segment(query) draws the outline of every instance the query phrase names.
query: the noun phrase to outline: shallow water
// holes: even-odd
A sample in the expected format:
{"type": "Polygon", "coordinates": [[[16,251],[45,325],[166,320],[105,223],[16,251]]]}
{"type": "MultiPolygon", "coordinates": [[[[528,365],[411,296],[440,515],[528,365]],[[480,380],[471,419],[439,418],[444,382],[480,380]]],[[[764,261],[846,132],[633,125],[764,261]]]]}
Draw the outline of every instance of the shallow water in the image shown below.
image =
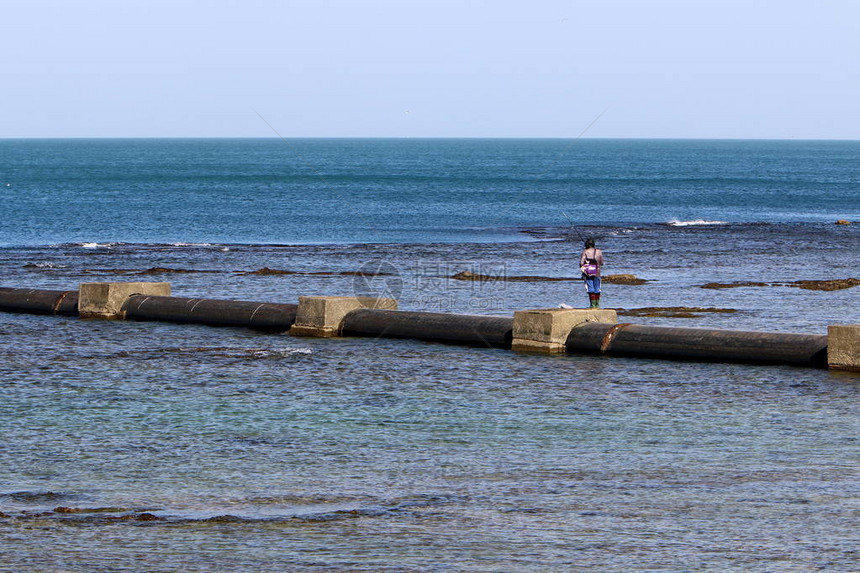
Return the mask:
{"type": "MultiPolygon", "coordinates": [[[[0,571],[245,571],[258,569],[332,571],[537,571],[588,570],[851,571],[860,568],[856,533],[860,509],[859,378],[853,374],[792,367],[679,362],[569,355],[550,357],[404,340],[307,339],[240,329],[0,313],[0,571]]],[[[60,240],[28,244],[16,230],[4,230],[0,258],[3,286],[74,290],[81,281],[167,280],[175,295],[295,303],[301,294],[396,294],[403,309],[509,315],[515,310],[585,303],[579,281],[505,281],[512,276],[574,278],[580,239],[569,226],[534,222],[488,229],[505,240],[462,242],[450,233],[443,242],[415,239],[394,245],[369,242],[295,245],[225,241],[172,243],[163,235],[139,242],[108,242],[93,228],[65,233],[58,217],[50,225],[60,240]],[[485,282],[457,281],[449,277],[464,270],[498,277],[485,282]],[[389,273],[372,278],[343,275],[360,269],[389,273]],[[295,274],[245,274],[266,267],[295,274]]],[[[858,277],[860,225],[834,226],[828,208],[804,218],[682,225],[648,221],[580,225],[606,250],[606,273],[631,273],[650,281],[638,286],[605,284],[603,303],[622,310],[665,305],[716,308],[735,312],[702,312],[693,318],[639,317],[624,319],[638,323],[824,334],[829,323],[860,323],[860,287],[824,292],[785,286],[702,289],[707,282],[820,280],[858,277]]],[[[687,220],[714,220],[708,211],[687,220]]]]}
{"type": "MultiPolygon", "coordinates": [[[[589,569],[852,570],[857,564],[855,525],[860,515],[857,402],[860,385],[854,375],[788,367],[684,363],[582,356],[546,357],[401,340],[314,340],[228,328],[3,314],[0,318],[0,424],[5,441],[0,458],[0,530],[9,570],[246,570],[267,567],[321,570],[530,570],[589,569]]],[[[352,292],[356,277],[333,275],[237,275],[234,271],[264,267],[333,271],[354,270],[381,253],[376,246],[292,247],[120,245],[93,249],[76,246],[9,250],[4,270],[16,283],[73,289],[78,281],[111,280],[117,276],[93,269],[198,268],[220,272],[154,276],[172,282],[175,295],[295,302],[299,294],[352,292]]],[[[498,245],[415,245],[399,247],[388,260],[401,274],[403,308],[508,314],[514,309],[581,298],[579,283],[467,282],[429,278],[426,269],[452,255],[451,269],[500,263],[508,274],[569,275],[554,261],[572,247],[561,240],[498,245]],[[535,252],[548,253],[549,264],[536,260],[535,252]]],[[[722,255],[712,252],[710,269],[688,269],[641,286],[606,286],[606,300],[628,307],[683,304],[737,308],[737,314],[704,314],[696,319],[638,318],[634,322],[822,333],[829,321],[859,321],[856,291],[821,292],[779,287],[706,290],[697,286],[713,278],[722,255]]],[[[662,228],[606,236],[607,257],[634,270],[642,252],[659,247],[658,236],[701,243],[702,232],[662,228]]],[[[784,280],[764,264],[756,278],[784,280]]],[[[721,275],[721,280],[750,278],[744,271],[721,275]]]]}
{"type": "Polygon", "coordinates": [[[49,569],[71,561],[86,570],[245,570],[262,566],[375,569],[555,570],[566,567],[687,569],[812,568],[849,571],[856,564],[858,380],[847,375],[785,367],[672,363],[573,356],[550,358],[405,341],[363,340],[300,340],[239,330],[143,323],[94,323],[17,315],[3,323],[30,330],[30,359],[13,362],[16,383],[4,373],[2,419],[7,446],[0,458],[4,481],[16,487],[0,498],[6,517],[0,523],[8,564],[49,569]],[[59,507],[75,508],[76,513],[33,514],[59,507]],[[159,517],[158,521],[140,521],[143,512],[159,517]]]}
{"type": "MultiPolygon", "coordinates": [[[[174,295],[296,303],[299,295],[383,295],[397,298],[401,309],[510,315],[514,310],[583,304],[586,297],[578,273],[579,239],[569,227],[532,228],[518,230],[519,241],[496,243],[439,243],[343,245],[151,244],[114,243],[8,247],[1,250],[4,285],[73,290],[81,282],[121,280],[172,281],[174,295]],[[450,278],[463,270],[490,276],[489,281],[463,281],[450,278]],[[567,278],[562,281],[506,281],[506,277],[567,278]],[[252,274],[266,268],[293,273],[276,275],[252,274]],[[352,276],[357,271],[381,274],[375,277],[352,276]]],[[[857,289],[818,291],[786,286],[703,289],[705,284],[742,282],[791,283],[795,281],[860,278],[860,225],[841,226],[830,223],[749,223],[694,226],[655,225],[582,227],[583,231],[595,236],[605,252],[605,274],[631,274],[649,281],[642,285],[605,285],[603,306],[625,309],[678,306],[729,309],[735,313],[706,313],[697,317],[695,326],[802,332],[824,334],[828,324],[860,321],[857,289]]],[[[639,322],[667,324],[663,318],[640,318],[639,322]]]]}

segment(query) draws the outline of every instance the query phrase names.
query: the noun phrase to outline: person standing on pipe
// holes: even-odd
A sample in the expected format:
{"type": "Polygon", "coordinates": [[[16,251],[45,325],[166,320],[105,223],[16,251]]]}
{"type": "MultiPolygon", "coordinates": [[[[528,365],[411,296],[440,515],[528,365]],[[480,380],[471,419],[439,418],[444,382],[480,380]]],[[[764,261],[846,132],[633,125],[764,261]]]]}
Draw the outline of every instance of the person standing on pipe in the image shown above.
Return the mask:
{"type": "Polygon", "coordinates": [[[601,291],[601,284],[600,271],[604,261],[602,251],[595,246],[595,242],[593,238],[589,238],[585,240],[584,249],[581,254],[580,259],[580,268],[589,298],[590,304],[590,308],[599,308],[599,303],[601,291]]]}

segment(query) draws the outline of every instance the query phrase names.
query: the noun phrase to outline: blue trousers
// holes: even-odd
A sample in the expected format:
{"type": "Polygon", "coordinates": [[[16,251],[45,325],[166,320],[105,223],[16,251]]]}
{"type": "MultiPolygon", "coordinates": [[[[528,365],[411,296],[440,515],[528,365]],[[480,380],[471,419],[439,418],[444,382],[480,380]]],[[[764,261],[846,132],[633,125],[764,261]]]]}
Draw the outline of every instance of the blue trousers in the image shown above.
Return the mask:
{"type": "Polygon", "coordinates": [[[598,294],[601,292],[601,280],[600,276],[589,276],[583,275],[585,283],[587,293],[591,293],[598,294]]]}

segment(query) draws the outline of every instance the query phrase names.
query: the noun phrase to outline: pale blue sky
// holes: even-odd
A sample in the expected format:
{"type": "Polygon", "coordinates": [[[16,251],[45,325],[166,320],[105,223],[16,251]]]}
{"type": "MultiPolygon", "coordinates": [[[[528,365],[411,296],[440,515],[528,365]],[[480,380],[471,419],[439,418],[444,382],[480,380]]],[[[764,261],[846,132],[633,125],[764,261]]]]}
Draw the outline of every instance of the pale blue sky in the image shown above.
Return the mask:
{"type": "Polygon", "coordinates": [[[52,0],[0,0],[0,48],[2,52],[2,96],[0,137],[254,137],[274,135],[255,109],[284,137],[576,137],[606,108],[606,114],[585,134],[589,137],[797,138],[860,139],[860,1],[730,0],[643,1],[601,0],[466,1],[356,0],[279,1],[271,0],[94,0],[87,2],[52,0]]]}

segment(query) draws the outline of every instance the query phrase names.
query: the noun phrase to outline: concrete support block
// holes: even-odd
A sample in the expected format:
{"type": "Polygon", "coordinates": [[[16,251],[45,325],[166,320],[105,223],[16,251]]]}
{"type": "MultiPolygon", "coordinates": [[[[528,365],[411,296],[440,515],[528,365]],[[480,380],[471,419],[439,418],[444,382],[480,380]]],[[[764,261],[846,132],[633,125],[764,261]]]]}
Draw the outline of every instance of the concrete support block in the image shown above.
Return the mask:
{"type": "Polygon", "coordinates": [[[137,294],[160,296],[170,296],[171,292],[170,282],[123,282],[121,283],[81,283],[79,289],[79,315],[83,318],[116,319],[125,319],[125,313],[122,309],[123,305],[130,296],[137,294]]]}
{"type": "Polygon", "coordinates": [[[512,337],[512,350],[545,353],[562,353],[566,351],[566,341],[572,329],[581,323],[588,322],[617,323],[617,314],[615,310],[607,309],[539,309],[514,312],[514,317],[512,337]]]}
{"type": "Polygon", "coordinates": [[[289,333],[294,336],[319,337],[332,337],[339,336],[341,331],[341,322],[348,313],[358,309],[374,309],[397,310],[397,301],[389,298],[330,296],[300,296],[295,322],[289,333]]]}
{"type": "Polygon", "coordinates": [[[827,352],[828,366],[833,369],[849,370],[860,372],[860,325],[829,325],[828,329],[827,352]]]}

